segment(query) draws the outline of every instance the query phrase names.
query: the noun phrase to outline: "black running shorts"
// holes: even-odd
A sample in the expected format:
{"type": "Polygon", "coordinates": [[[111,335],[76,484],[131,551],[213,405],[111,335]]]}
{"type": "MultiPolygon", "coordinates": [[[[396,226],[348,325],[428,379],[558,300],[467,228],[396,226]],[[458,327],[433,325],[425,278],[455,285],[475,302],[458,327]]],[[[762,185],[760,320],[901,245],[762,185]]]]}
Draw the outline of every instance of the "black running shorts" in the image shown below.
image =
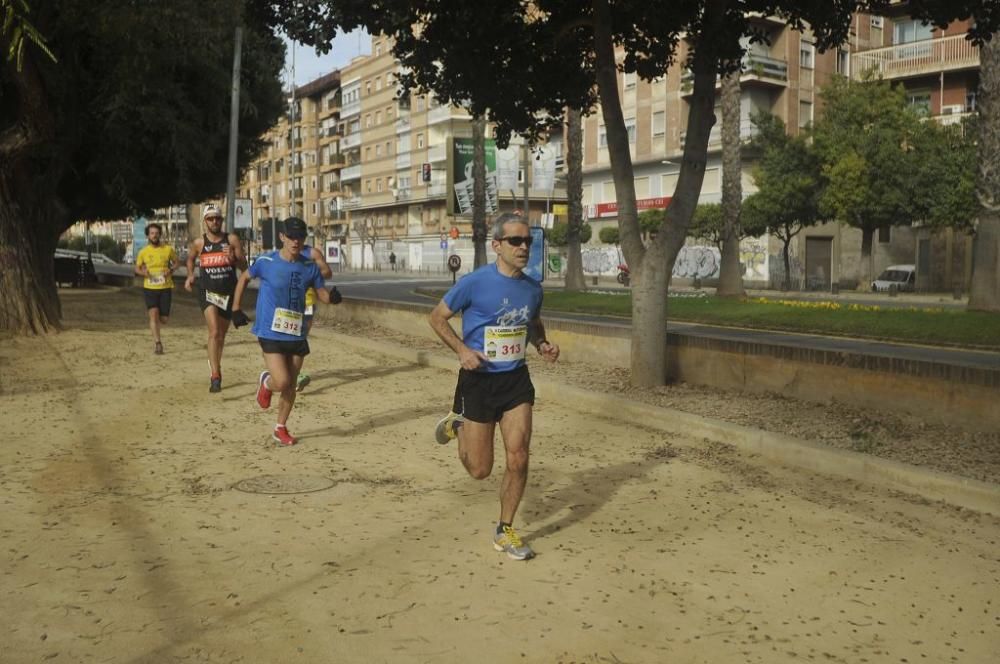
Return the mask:
{"type": "Polygon", "coordinates": [[[309,344],[306,339],[291,341],[273,340],[262,338],[258,338],[259,343],[264,353],[273,353],[287,355],[307,356],[310,352],[309,344]]]}
{"type": "Polygon", "coordinates": [[[535,392],[529,374],[527,366],[522,366],[514,370],[506,372],[491,372],[460,370],[454,398],[453,411],[472,421],[481,423],[496,422],[500,420],[504,413],[524,403],[534,404],[535,392]]]}
{"type": "Polygon", "coordinates": [[[220,316],[227,320],[231,320],[232,314],[232,293],[221,293],[220,296],[226,298],[226,307],[223,308],[214,303],[209,302],[206,295],[206,289],[198,287],[198,299],[201,310],[204,311],[211,306],[217,311],[220,316]]]}
{"type": "Polygon", "coordinates": [[[153,289],[143,288],[144,299],[147,310],[152,309],[159,309],[159,315],[163,317],[169,316],[171,308],[172,298],[172,289],[168,288],[160,289],[153,289]]]}

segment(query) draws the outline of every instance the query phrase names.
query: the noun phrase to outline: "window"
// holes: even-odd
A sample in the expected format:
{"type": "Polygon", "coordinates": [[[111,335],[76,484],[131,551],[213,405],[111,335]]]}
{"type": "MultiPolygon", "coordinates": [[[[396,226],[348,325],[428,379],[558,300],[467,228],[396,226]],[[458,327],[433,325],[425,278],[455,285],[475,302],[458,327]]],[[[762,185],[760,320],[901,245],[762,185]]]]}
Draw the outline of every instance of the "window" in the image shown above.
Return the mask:
{"type": "Polygon", "coordinates": [[[422,133],[418,133],[417,136],[417,148],[420,149],[424,148],[424,134],[422,133]]]}
{"type": "Polygon", "coordinates": [[[371,114],[366,114],[365,117],[365,128],[369,128],[372,127],[372,118],[371,114]]]}
{"type": "Polygon", "coordinates": [[[315,202],[311,204],[311,212],[312,216],[316,216],[317,214],[317,205],[315,202]]]}
{"type": "Polygon", "coordinates": [[[376,181],[376,186],[377,192],[381,193],[383,190],[383,180],[379,177],[376,181]]]}
{"type": "Polygon", "coordinates": [[[376,57],[381,56],[382,52],[382,47],[381,43],[377,43],[375,46],[375,53],[376,57]]]}
{"type": "Polygon", "coordinates": [[[624,120],[626,131],[628,135],[628,142],[634,144],[636,141],[636,121],[635,117],[631,117],[624,120]]]}
{"type": "Polygon", "coordinates": [[[382,227],[384,223],[384,217],[380,215],[377,218],[376,224],[378,227],[382,227]]]}
{"type": "Polygon", "coordinates": [[[590,205],[594,203],[593,196],[593,184],[585,184],[582,188],[582,204],[585,206],[590,205]]]}
{"type": "Polygon", "coordinates": [[[799,105],[799,113],[798,124],[799,128],[804,128],[808,126],[812,123],[813,104],[809,101],[800,100],[799,105]]]}
{"type": "Polygon", "coordinates": [[[372,191],[372,183],[371,179],[367,179],[365,182],[366,186],[366,191],[369,193],[373,192],[372,191]]]}
{"type": "Polygon", "coordinates": [[[391,106],[387,106],[385,110],[385,115],[387,123],[389,121],[390,121],[393,115],[393,107],[391,106]]]}
{"type": "Polygon", "coordinates": [[[382,87],[382,81],[381,77],[376,77],[375,82],[375,89],[376,91],[380,91],[382,87]]]}
{"type": "Polygon", "coordinates": [[[902,44],[925,40],[932,38],[933,34],[933,26],[911,19],[896,21],[893,27],[893,44],[902,44]]]}
{"type": "Polygon", "coordinates": [[[931,92],[928,90],[911,90],[906,92],[907,103],[917,111],[917,113],[923,117],[927,117],[931,115],[931,92]]]}
{"type": "Polygon", "coordinates": [[[382,121],[382,115],[381,111],[376,111],[375,116],[375,125],[380,125],[382,121]]]}
{"type": "Polygon", "coordinates": [[[426,101],[424,96],[419,96],[416,98],[417,104],[417,111],[425,111],[426,101]]]}
{"type": "Polygon", "coordinates": [[[811,69],[814,67],[814,45],[807,40],[803,39],[800,42],[800,65],[802,68],[811,69]]]}
{"type": "Polygon", "coordinates": [[[385,152],[386,156],[392,155],[391,154],[391,141],[386,141],[385,144],[385,152]]]}
{"type": "Polygon", "coordinates": [[[602,201],[613,201],[617,200],[616,195],[614,183],[613,181],[605,181],[602,186],[602,201]]]}
{"type": "Polygon", "coordinates": [[[649,188],[650,183],[648,177],[643,177],[639,178],[635,178],[634,181],[635,194],[637,199],[645,198],[649,198],[649,188]]]}
{"type": "Polygon", "coordinates": [[[850,76],[850,52],[846,49],[838,49],[836,59],[836,72],[844,76],[850,76]]]}
{"type": "Polygon", "coordinates": [[[625,72],[623,76],[624,86],[624,90],[634,89],[636,86],[636,72],[625,72]]]}
{"type": "Polygon", "coordinates": [[[409,189],[410,187],[411,179],[409,175],[400,175],[398,178],[398,184],[400,189],[409,189]]]}
{"type": "Polygon", "coordinates": [[[870,16],[870,27],[878,29],[882,29],[884,24],[884,20],[882,16],[870,16]]]}
{"type": "Polygon", "coordinates": [[[381,157],[382,155],[382,145],[380,144],[376,144],[375,147],[375,155],[376,159],[381,157]]]}
{"type": "Polygon", "coordinates": [[[316,191],[316,190],[318,186],[317,178],[316,177],[312,177],[310,182],[312,191],[316,191]]]}
{"type": "Polygon", "coordinates": [[[665,112],[663,111],[653,112],[652,119],[652,135],[655,137],[665,135],[665,112]]]}
{"type": "Polygon", "coordinates": [[[371,160],[371,146],[366,146],[365,149],[365,161],[367,162],[371,160]]]}
{"type": "Polygon", "coordinates": [[[603,125],[599,125],[598,130],[598,144],[599,148],[607,148],[607,140],[606,127],[603,125]]]}
{"type": "Polygon", "coordinates": [[[368,97],[371,93],[371,82],[370,80],[365,82],[365,93],[368,97]]]}

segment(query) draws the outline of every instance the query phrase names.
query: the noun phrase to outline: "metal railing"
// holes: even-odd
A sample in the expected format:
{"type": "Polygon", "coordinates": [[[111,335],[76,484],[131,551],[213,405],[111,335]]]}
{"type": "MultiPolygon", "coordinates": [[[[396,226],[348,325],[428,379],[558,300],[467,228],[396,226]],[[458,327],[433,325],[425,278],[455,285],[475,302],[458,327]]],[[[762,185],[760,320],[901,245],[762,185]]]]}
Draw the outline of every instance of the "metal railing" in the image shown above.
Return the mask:
{"type": "Polygon", "coordinates": [[[355,133],[347,135],[341,138],[340,143],[341,149],[345,150],[361,145],[361,132],[355,132],[355,133]]]}
{"type": "Polygon", "coordinates": [[[362,202],[361,196],[351,196],[353,197],[342,199],[341,205],[342,209],[351,209],[356,208],[360,206],[362,202]]]}
{"type": "Polygon", "coordinates": [[[854,53],[851,57],[851,77],[858,81],[868,72],[872,71],[886,79],[914,76],[951,70],[979,67],[980,62],[979,47],[966,39],[963,34],[912,42],[854,53]]]}
{"type": "Polygon", "coordinates": [[[341,182],[355,179],[359,179],[361,174],[361,168],[360,163],[356,165],[351,166],[344,168],[341,172],[341,182]]]}

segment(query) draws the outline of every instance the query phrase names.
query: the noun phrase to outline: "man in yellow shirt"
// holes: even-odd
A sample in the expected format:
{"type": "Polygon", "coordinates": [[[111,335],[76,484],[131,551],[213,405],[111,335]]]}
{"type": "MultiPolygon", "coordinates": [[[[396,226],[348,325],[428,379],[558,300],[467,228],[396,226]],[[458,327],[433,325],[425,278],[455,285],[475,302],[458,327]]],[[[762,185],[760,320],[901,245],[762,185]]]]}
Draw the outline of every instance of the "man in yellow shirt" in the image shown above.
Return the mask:
{"type": "Polygon", "coordinates": [[[150,326],[154,341],[154,354],[164,354],[160,336],[160,326],[167,324],[172,300],[173,281],[172,276],[174,271],[179,265],[179,259],[173,247],[161,242],[162,230],[160,224],[150,223],[145,230],[149,243],[141,249],[135,260],[135,274],[143,277],[143,290],[150,326]]]}

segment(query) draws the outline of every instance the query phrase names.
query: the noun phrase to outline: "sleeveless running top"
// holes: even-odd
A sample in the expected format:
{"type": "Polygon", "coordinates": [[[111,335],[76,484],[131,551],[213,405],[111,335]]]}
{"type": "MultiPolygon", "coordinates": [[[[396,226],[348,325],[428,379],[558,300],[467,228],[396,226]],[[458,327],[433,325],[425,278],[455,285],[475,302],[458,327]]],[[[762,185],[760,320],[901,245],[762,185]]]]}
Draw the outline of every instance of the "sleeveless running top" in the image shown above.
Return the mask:
{"type": "Polygon", "coordinates": [[[230,246],[227,234],[220,242],[212,242],[207,236],[203,234],[203,247],[200,254],[200,286],[206,290],[222,294],[230,294],[234,292],[237,279],[235,267],[230,259],[228,251],[230,246]]]}

